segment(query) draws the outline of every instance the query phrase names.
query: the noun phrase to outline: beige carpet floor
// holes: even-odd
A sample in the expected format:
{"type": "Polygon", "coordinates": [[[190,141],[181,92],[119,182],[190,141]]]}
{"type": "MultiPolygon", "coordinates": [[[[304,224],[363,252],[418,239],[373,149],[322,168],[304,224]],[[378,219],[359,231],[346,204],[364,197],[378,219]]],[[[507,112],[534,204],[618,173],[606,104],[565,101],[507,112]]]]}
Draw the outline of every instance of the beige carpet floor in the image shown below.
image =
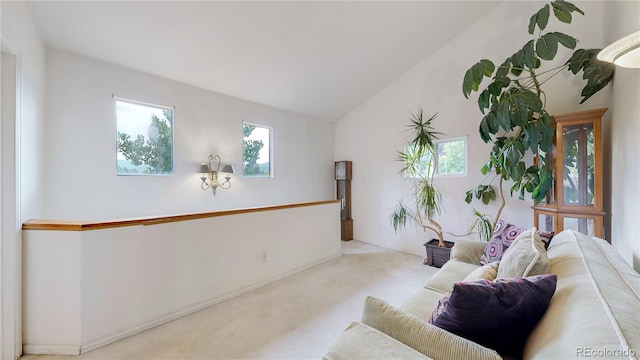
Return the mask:
{"type": "Polygon", "coordinates": [[[343,242],[343,256],[275,283],[234,298],[198,312],[79,356],[62,356],[38,355],[22,356],[22,360],[45,359],[221,359],[319,359],[322,353],[350,322],[360,318],[365,297],[371,295],[381,298],[396,306],[401,304],[433,275],[437,269],[422,265],[423,258],[417,256],[384,249],[356,241],[343,242]]]}

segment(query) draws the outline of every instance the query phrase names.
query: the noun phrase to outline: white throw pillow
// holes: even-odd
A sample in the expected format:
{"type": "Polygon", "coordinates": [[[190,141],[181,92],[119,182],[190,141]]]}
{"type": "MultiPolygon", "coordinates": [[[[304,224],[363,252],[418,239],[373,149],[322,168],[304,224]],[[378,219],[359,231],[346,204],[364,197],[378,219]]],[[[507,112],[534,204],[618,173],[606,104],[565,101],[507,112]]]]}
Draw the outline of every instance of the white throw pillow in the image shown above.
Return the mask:
{"type": "Polygon", "coordinates": [[[545,274],[549,272],[550,264],[545,247],[535,227],[524,231],[517,237],[502,257],[497,273],[497,278],[524,277],[545,274]]]}

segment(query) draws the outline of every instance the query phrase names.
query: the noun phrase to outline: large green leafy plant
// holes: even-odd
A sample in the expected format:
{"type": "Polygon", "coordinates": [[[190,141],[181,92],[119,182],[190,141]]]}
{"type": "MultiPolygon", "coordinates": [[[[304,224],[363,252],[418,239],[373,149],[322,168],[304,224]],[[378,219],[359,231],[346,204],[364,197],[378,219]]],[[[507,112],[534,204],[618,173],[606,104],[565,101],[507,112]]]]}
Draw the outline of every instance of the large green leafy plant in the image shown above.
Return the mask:
{"type": "MultiPolygon", "coordinates": [[[[478,105],[483,116],[478,129],[483,142],[494,143],[488,160],[481,170],[484,175],[492,173],[500,180],[500,197],[502,203],[494,220],[498,220],[504,204],[502,186],[503,180],[512,180],[511,193],[517,192],[520,199],[524,199],[526,193],[530,193],[536,204],[544,199],[553,184],[553,171],[545,156],[539,156],[537,162],[527,164],[525,157],[529,151],[535,154],[539,151],[546,153],[551,150],[554,136],[550,115],[546,110],[546,95],[542,87],[549,79],[566,70],[574,74],[582,73],[582,78],[587,81],[581,93],[583,103],[607,85],[613,79],[614,65],[596,60],[596,56],[600,49],[576,49],[569,59],[560,66],[542,66],[544,62],[554,60],[560,47],[574,50],[578,41],[572,36],[558,32],[545,32],[552,13],[557,20],[564,23],[571,23],[573,14],[585,15],[583,11],[570,2],[558,0],[547,4],[530,17],[528,32],[533,37],[524,46],[497,66],[489,59],[482,59],[466,71],[462,88],[464,96],[468,98],[472,91],[479,92],[478,105]],[[483,88],[479,87],[486,76],[492,81],[483,88]]],[[[466,201],[471,202],[474,196],[486,204],[497,197],[491,185],[481,185],[477,188],[467,192],[466,201]]]]}

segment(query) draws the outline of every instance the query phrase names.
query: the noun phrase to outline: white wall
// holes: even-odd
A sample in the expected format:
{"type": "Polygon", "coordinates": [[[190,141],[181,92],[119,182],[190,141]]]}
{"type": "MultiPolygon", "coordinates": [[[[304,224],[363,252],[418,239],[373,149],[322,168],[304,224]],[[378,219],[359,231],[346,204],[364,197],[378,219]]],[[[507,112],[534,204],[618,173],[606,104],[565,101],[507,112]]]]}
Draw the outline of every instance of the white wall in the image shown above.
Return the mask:
{"type": "Polygon", "coordinates": [[[1,10],[1,27],[2,37],[18,55],[20,74],[20,106],[19,111],[20,121],[18,125],[20,137],[19,142],[21,163],[20,167],[21,217],[23,221],[27,219],[42,216],[42,196],[41,191],[44,161],[43,156],[45,149],[43,145],[44,111],[45,53],[44,46],[36,25],[25,2],[21,1],[3,2],[1,10]]]}
{"type": "Polygon", "coordinates": [[[332,174],[333,158],[333,123],[312,119],[110,64],[97,61],[47,47],[47,75],[46,180],[44,193],[46,218],[88,220],[198,212],[234,208],[332,199],[334,195],[332,174]],[[170,177],[116,176],[116,127],[113,94],[120,97],[175,107],[174,124],[174,163],[175,175],[170,177]],[[199,177],[196,173],[200,162],[206,161],[210,153],[219,153],[224,162],[231,162],[239,173],[242,167],[242,120],[273,127],[274,178],[243,178],[240,173],[233,175],[231,190],[219,190],[216,196],[201,190],[199,177]]]}
{"type": "MultiPolygon", "coordinates": [[[[640,271],[640,240],[637,236],[640,232],[640,194],[638,178],[640,171],[640,162],[637,157],[640,152],[640,69],[628,69],[617,66],[613,85],[610,123],[606,123],[605,144],[608,151],[605,163],[610,164],[610,171],[608,179],[608,186],[612,196],[610,200],[611,228],[611,237],[614,248],[636,271],[640,271]]],[[[606,45],[622,37],[640,29],[640,2],[634,1],[618,1],[605,3],[604,34],[606,45]]]]}
{"type": "MultiPolygon", "coordinates": [[[[336,124],[336,160],[353,160],[353,202],[354,234],[356,239],[391,248],[424,255],[423,243],[434,235],[425,235],[411,226],[395,235],[388,216],[401,198],[409,200],[409,188],[398,173],[402,165],[394,161],[397,151],[401,150],[408,135],[405,131],[410,111],[422,105],[426,115],[440,113],[433,126],[448,137],[469,136],[469,177],[438,179],[437,184],[444,190],[444,213],[441,218],[442,225],[453,233],[465,233],[472,221],[471,207],[464,202],[464,192],[477,186],[484,179],[479,170],[486,161],[490,147],[480,140],[477,128],[482,116],[477,107],[477,93],[467,101],[462,94],[462,81],[465,71],[481,58],[488,58],[499,64],[523,46],[528,39],[527,27],[530,16],[544,4],[536,2],[505,2],[485,17],[474,23],[464,32],[383,89],[336,124]]],[[[599,93],[582,106],[578,105],[579,94],[584,82],[570,77],[568,72],[550,81],[547,87],[547,111],[554,114],[604,107],[606,95],[599,93]]],[[[578,4],[586,12],[586,17],[577,16],[571,25],[553,25],[552,28],[574,36],[580,40],[579,47],[602,47],[602,2],[583,2],[578,4]]],[[[520,201],[510,198],[501,219],[524,226],[533,226],[532,201],[520,201]]],[[[472,205],[491,215],[495,214],[495,204],[487,208],[475,200],[472,205]]],[[[563,51],[558,62],[565,62],[571,52],[563,51]]]]}
{"type": "Polygon", "coordinates": [[[2,89],[16,94],[15,105],[8,113],[6,107],[6,97],[3,93],[2,142],[2,196],[0,254],[0,264],[2,268],[0,272],[0,356],[4,359],[15,359],[21,355],[22,335],[21,285],[22,249],[20,225],[25,219],[42,216],[42,198],[39,193],[42,175],[44,149],[42,137],[44,106],[44,46],[25,1],[12,2],[0,1],[2,49],[4,59],[8,59],[3,52],[9,53],[15,69],[7,69],[3,63],[2,76],[18,77],[15,82],[3,81],[3,86],[11,84],[11,89],[2,89]]]}

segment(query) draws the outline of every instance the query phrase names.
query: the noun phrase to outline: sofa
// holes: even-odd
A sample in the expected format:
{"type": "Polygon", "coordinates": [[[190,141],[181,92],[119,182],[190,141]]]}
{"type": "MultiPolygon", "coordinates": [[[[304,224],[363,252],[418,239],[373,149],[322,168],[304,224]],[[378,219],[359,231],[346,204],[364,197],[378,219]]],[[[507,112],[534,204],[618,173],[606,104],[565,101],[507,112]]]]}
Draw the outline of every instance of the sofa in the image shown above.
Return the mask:
{"type": "MultiPolygon", "coordinates": [[[[640,359],[640,276],[613,249],[607,241],[569,230],[555,234],[546,250],[548,261],[548,273],[557,275],[557,283],[548,306],[525,339],[520,353],[512,358],[535,359],[577,359],[581,358],[640,359]]],[[[361,321],[352,322],[329,347],[322,356],[326,360],[364,359],[497,359],[506,358],[494,350],[430,324],[428,320],[447,292],[481,267],[480,260],[487,246],[486,242],[458,240],[451,251],[451,259],[420,289],[397,309],[380,299],[367,298],[361,321]]],[[[499,269],[500,262],[491,265],[499,269]]]]}

